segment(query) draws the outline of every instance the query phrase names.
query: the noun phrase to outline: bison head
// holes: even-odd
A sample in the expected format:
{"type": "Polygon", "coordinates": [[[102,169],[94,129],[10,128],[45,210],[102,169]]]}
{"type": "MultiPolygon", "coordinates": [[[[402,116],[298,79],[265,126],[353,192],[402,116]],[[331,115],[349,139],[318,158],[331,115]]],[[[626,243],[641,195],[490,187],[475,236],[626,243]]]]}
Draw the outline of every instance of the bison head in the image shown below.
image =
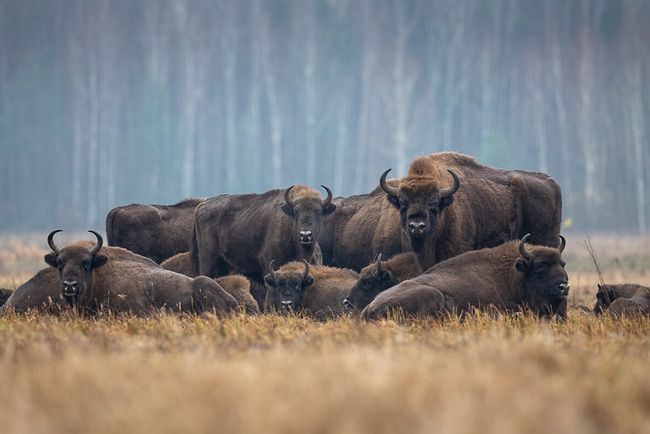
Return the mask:
{"type": "Polygon", "coordinates": [[[617,285],[612,285],[598,284],[598,290],[596,295],[597,299],[596,304],[593,309],[594,314],[599,315],[605,312],[609,307],[611,303],[619,297],[619,295],[617,292],[617,285]]]}
{"type": "Polygon", "coordinates": [[[440,213],[447,207],[453,203],[454,195],[460,186],[459,176],[452,169],[447,169],[454,183],[448,188],[439,188],[437,181],[429,177],[417,177],[405,178],[399,188],[391,186],[386,182],[386,176],[391,169],[387,169],[380,178],[380,186],[386,192],[389,202],[399,210],[402,227],[412,241],[417,241],[422,239],[428,234],[435,230],[440,213]]]}
{"type": "Polygon", "coordinates": [[[47,264],[58,269],[62,293],[66,301],[72,306],[89,299],[93,286],[93,270],[106,264],[108,260],[107,256],[99,252],[103,244],[103,240],[100,234],[92,230],[88,231],[96,236],[97,240],[97,244],[90,249],[77,245],[68,246],[59,250],[53,239],[54,235],[63,230],[55,230],[50,233],[47,238],[48,244],[52,251],[45,255],[44,259],[47,264]]]}
{"type": "Polygon", "coordinates": [[[300,244],[311,247],[317,242],[321,228],[322,218],[330,214],[335,211],[336,207],[332,202],[332,193],[328,187],[320,186],[327,191],[327,198],[323,201],[318,196],[313,194],[314,190],[304,187],[299,191],[295,191],[293,186],[289,187],[284,194],[285,203],[282,207],[283,212],[293,219],[295,223],[297,236],[300,244]]]}
{"type": "Polygon", "coordinates": [[[381,292],[398,283],[394,278],[393,273],[389,270],[383,268],[381,260],[382,254],[380,253],[377,257],[375,263],[368,266],[361,270],[359,279],[356,284],[351,290],[349,296],[344,300],[344,304],[347,309],[363,309],[381,292]]]}
{"type": "Polygon", "coordinates": [[[520,240],[519,247],[520,256],[515,265],[517,271],[523,274],[525,296],[530,307],[538,314],[543,316],[557,314],[563,317],[566,315],[566,306],[569,289],[568,276],[565,270],[565,262],[561,259],[561,254],[566,244],[565,238],[561,235],[558,249],[541,246],[536,246],[530,250],[526,248],[525,244],[531,234],[527,234],[520,240]]]}
{"type": "Polygon", "coordinates": [[[307,261],[303,261],[304,267],[302,271],[295,270],[294,267],[285,268],[280,271],[274,271],[273,266],[274,260],[272,260],[269,265],[270,272],[264,278],[267,289],[265,305],[265,310],[273,310],[286,313],[301,310],[303,306],[304,290],[314,282],[314,278],[309,273],[309,265],[307,261]]]}

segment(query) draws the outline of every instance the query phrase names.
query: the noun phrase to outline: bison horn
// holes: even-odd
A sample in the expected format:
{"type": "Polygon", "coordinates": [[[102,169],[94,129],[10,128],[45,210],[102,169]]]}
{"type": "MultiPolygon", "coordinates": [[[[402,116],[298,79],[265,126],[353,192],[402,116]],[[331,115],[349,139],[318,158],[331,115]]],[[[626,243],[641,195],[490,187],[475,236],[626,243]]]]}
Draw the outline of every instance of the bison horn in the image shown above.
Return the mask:
{"type": "Polygon", "coordinates": [[[269,264],[269,270],[274,280],[276,280],[276,272],[274,269],[274,265],[275,259],[272,259],[269,264]]]}
{"type": "Polygon", "coordinates": [[[53,239],[54,235],[59,232],[60,232],[64,231],[60,229],[50,232],[47,238],[47,242],[52,251],[58,256],[60,252],[53,239]]]}
{"type": "Polygon", "coordinates": [[[399,189],[388,185],[386,181],[386,177],[387,175],[391,170],[392,169],[388,169],[381,175],[380,180],[380,185],[383,191],[384,191],[389,195],[394,197],[398,197],[399,189]]]}
{"type": "Polygon", "coordinates": [[[376,270],[377,276],[381,276],[383,272],[382,265],[381,266],[382,253],[379,253],[376,258],[376,270]]]}
{"type": "Polygon", "coordinates": [[[97,254],[102,247],[103,245],[103,240],[102,236],[98,233],[92,230],[90,230],[87,232],[94,234],[97,239],[97,243],[96,244],[89,252],[90,255],[93,256],[97,254]]]}
{"type": "Polygon", "coordinates": [[[308,261],[303,259],[304,267],[305,265],[303,274],[302,279],[304,281],[309,273],[310,269],[310,267],[308,261]]]}
{"type": "Polygon", "coordinates": [[[331,190],[327,187],[323,185],[320,186],[327,191],[327,197],[324,203],[323,204],[324,206],[330,204],[332,200],[332,194],[331,190]]]}
{"type": "Polygon", "coordinates": [[[560,245],[559,243],[558,249],[560,254],[562,253],[566,245],[566,238],[561,235],[559,235],[560,241],[560,245]]]}
{"type": "Polygon", "coordinates": [[[459,189],[460,185],[460,181],[459,177],[457,173],[451,169],[447,169],[447,170],[451,175],[453,178],[454,182],[452,186],[448,188],[440,190],[440,196],[441,198],[446,197],[448,197],[454,194],[459,189]]]}
{"type": "Polygon", "coordinates": [[[521,240],[519,246],[519,251],[522,257],[529,260],[532,260],[532,255],[528,252],[527,252],[525,248],[525,244],[528,239],[531,235],[532,234],[528,233],[521,240]]]}
{"type": "Polygon", "coordinates": [[[292,207],[294,206],[294,204],[290,198],[289,195],[294,186],[292,185],[285,191],[284,196],[286,203],[292,207]]]}

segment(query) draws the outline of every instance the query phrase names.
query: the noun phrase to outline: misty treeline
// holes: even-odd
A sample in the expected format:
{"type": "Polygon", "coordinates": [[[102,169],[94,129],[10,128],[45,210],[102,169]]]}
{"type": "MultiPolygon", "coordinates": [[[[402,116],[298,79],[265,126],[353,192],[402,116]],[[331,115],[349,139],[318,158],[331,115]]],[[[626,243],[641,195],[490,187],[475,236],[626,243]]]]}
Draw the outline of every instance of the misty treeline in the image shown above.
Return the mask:
{"type": "Polygon", "coordinates": [[[375,187],[382,171],[392,166],[392,176],[404,176],[413,157],[443,150],[460,150],[494,166],[545,171],[556,178],[564,190],[564,214],[581,230],[647,231],[650,196],[646,171],[650,158],[650,1],[501,0],[478,1],[325,0],[321,1],[223,0],[0,0],[0,230],[103,228],[105,214],[113,206],[129,203],[173,203],[186,197],[260,191],[300,183],[329,185],[336,196],[363,193],[375,187]]]}

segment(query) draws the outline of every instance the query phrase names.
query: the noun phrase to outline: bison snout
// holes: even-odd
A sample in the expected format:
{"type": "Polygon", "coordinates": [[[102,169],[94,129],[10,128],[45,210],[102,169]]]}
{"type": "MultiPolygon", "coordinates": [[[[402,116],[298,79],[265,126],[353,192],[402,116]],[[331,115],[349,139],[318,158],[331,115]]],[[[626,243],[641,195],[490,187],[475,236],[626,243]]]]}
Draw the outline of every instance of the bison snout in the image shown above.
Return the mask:
{"type": "Polygon", "coordinates": [[[570,288],[570,285],[567,283],[561,283],[557,285],[557,288],[560,293],[561,296],[568,296],[570,288]]]}
{"type": "Polygon", "coordinates": [[[408,224],[408,230],[411,235],[422,235],[424,232],[426,227],[426,223],[421,221],[410,221],[408,224]]]}
{"type": "Polygon", "coordinates": [[[281,306],[285,309],[291,309],[293,304],[292,301],[288,300],[282,300],[281,302],[281,306]]]}
{"type": "Polygon", "coordinates": [[[301,243],[306,244],[311,244],[313,239],[313,235],[312,231],[309,230],[299,231],[300,237],[300,239],[301,243]]]}
{"type": "Polygon", "coordinates": [[[348,298],[346,298],[343,300],[343,304],[345,308],[349,310],[353,310],[354,306],[353,306],[352,302],[349,301],[348,298]]]}
{"type": "Polygon", "coordinates": [[[67,280],[63,282],[63,294],[67,296],[72,296],[77,295],[78,289],[78,282],[76,281],[69,281],[67,280]]]}

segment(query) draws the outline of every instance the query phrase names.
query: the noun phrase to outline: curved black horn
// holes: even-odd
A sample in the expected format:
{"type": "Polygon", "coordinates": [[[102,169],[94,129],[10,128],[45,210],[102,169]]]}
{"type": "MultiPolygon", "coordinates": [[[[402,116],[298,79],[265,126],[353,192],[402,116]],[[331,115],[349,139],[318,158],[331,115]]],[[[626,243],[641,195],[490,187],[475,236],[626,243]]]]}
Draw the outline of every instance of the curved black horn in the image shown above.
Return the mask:
{"type": "Polygon", "coordinates": [[[323,204],[324,206],[330,204],[332,200],[332,194],[331,190],[327,187],[323,185],[320,186],[327,191],[327,197],[323,204]]]}
{"type": "Polygon", "coordinates": [[[274,280],[276,279],[276,272],[274,269],[274,265],[275,259],[272,259],[269,264],[269,270],[274,280]]]}
{"type": "Polygon", "coordinates": [[[560,241],[560,245],[559,243],[558,249],[560,254],[562,253],[566,245],[566,238],[561,235],[559,235],[560,241]]]}
{"type": "Polygon", "coordinates": [[[285,190],[284,197],[286,203],[293,207],[294,205],[289,196],[290,192],[294,187],[294,185],[291,186],[285,190]]]}
{"type": "Polygon", "coordinates": [[[50,232],[47,238],[47,242],[51,250],[58,256],[60,252],[53,239],[54,235],[59,232],[60,232],[64,231],[60,229],[50,232]]]}
{"type": "Polygon", "coordinates": [[[89,252],[90,255],[93,256],[97,254],[102,247],[103,245],[103,240],[102,236],[98,233],[92,230],[90,230],[87,232],[94,234],[97,239],[97,243],[96,244],[89,252]]]}
{"type": "Polygon", "coordinates": [[[303,259],[304,267],[305,265],[304,272],[302,278],[303,282],[309,273],[310,267],[308,261],[303,259]]]}
{"type": "Polygon", "coordinates": [[[453,178],[454,182],[452,186],[448,188],[440,190],[440,197],[448,197],[452,195],[459,189],[460,185],[460,181],[459,177],[457,173],[451,169],[447,169],[447,170],[451,175],[453,178]]]}
{"type": "Polygon", "coordinates": [[[519,246],[519,251],[522,257],[526,258],[524,259],[532,260],[532,255],[528,252],[527,252],[525,248],[525,244],[528,239],[531,235],[532,234],[528,233],[521,240],[519,246]]]}
{"type": "Polygon", "coordinates": [[[381,266],[382,253],[379,253],[376,258],[376,270],[377,276],[381,276],[383,272],[382,265],[381,266]]]}
{"type": "Polygon", "coordinates": [[[399,189],[388,185],[386,181],[386,177],[387,175],[391,170],[392,169],[388,169],[381,175],[380,180],[380,185],[383,191],[385,191],[388,195],[392,196],[397,197],[399,192],[399,189]]]}

